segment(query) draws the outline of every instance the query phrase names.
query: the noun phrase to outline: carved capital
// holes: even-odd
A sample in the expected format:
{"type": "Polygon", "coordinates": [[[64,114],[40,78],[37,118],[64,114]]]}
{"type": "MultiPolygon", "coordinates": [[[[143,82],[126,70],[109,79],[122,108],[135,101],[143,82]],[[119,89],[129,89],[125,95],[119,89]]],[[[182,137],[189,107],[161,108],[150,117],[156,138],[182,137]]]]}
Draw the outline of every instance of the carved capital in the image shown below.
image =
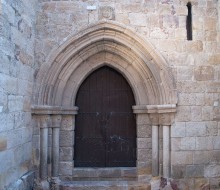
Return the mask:
{"type": "Polygon", "coordinates": [[[174,121],[174,113],[161,113],[163,114],[159,114],[159,124],[165,126],[163,125],[171,126],[174,121]]]}
{"type": "Polygon", "coordinates": [[[50,115],[40,115],[36,117],[37,119],[38,127],[41,128],[48,128],[50,125],[50,115]]]}
{"type": "Polygon", "coordinates": [[[157,113],[151,113],[153,114],[149,114],[149,117],[152,125],[159,125],[159,114],[157,113]]]}
{"type": "Polygon", "coordinates": [[[55,128],[60,128],[61,126],[62,116],[60,115],[52,115],[51,118],[52,122],[52,126],[50,127],[55,128]]]}

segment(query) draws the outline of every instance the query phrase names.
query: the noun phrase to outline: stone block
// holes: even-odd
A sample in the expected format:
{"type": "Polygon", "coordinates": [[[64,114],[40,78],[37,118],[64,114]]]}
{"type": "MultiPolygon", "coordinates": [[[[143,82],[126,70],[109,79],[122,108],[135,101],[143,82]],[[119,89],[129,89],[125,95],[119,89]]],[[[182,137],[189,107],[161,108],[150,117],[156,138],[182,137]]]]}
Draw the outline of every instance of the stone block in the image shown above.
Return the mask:
{"type": "Polygon", "coordinates": [[[185,48],[188,53],[198,53],[203,51],[203,42],[199,40],[194,40],[196,41],[187,41],[185,48]]]}
{"type": "Polygon", "coordinates": [[[62,118],[61,126],[61,130],[74,130],[75,118],[74,116],[68,115],[63,115],[62,118]]]}
{"type": "Polygon", "coordinates": [[[220,54],[216,53],[218,54],[210,55],[208,59],[208,64],[216,65],[220,64],[220,54]]]}
{"type": "Polygon", "coordinates": [[[187,14],[188,16],[188,11],[186,6],[177,6],[176,9],[176,14],[185,18],[186,19],[187,14]]]}
{"type": "Polygon", "coordinates": [[[207,151],[201,150],[203,151],[195,151],[194,154],[194,162],[192,163],[197,164],[209,164],[212,157],[212,151],[207,151]]]}
{"type": "Polygon", "coordinates": [[[213,82],[208,85],[207,85],[206,89],[207,87],[207,92],[210,93],[220,93],[220,82],[213,82]]]}
{"type": "Polygon", "coordinates": [[[175,38],[178,40],[183,39],[181,40],[186,39],[186,29],[184,28],[179,28],[175,29],[175,38]]]}
{"type": "Polygon", "coordinates": [[[176,51],[177,47],[177,45],[175,41],[173,40],[161,40],[158,42],[158,46],[157,48],[162,51],[169,52],[171,52],[176,51]]]}
{"type": "Polygon", "coordinates": [[[212,151],[210,155],[211,155],[210,162],[213,163],[219,163],[220,161],[220,150],[214,150],[216,151],[212,151]]]}
{"type": "Polygon", "coordinates": [[[200,106],[192,106],[191,109],[191,114],[192,118],[191,116],[192,120],[193,121],[201,121],[202,119],[202,107],[200,106]]]}
{"type": "Polygon", "coordinates": [[[14,121],[14,113],[3,113],[1,114],[0,115],[0,122],[1,120],[0,125],[0,132],[1,132],[13,129],[15,124],[14,121]]]}
{"type": "Polygon", "coordinates": [[[178,66],[177,69],[177,80],[180,81],[192,80],[193,74],[192,70],[193,71],[194,70],[190,67],[188,66],[178,66]]]}
{"type": "Polygon", "coordinates": [[[191,108],[188,106],[178,106],[177,109],[176,118],[175,116],[176,121],[180,122],[184,122],[192,120],[191,119],[191,108]]]}
{"type": "Polygon", "coordinates": [[[21,111],[23,110],[24,102],[24,98],[23,96],[19,96],[9,95],[8,100],[8,107],[10,112],[17,111],[21,111]]]}
{"type": "Polygon", "coordinates": [[[72,131],[60,131],[60,146],[63,147],[73,147],[74,141],[74,132],[72,131]]]}
{"type": "Polygon", "coordinates": [[[189,177],[203,177],[204,175],[204,165],[189,165],[187,166],[186,167],[186,176],[189,177]]]}
{"type": "Polygon", "coordinates": [[[7,150],[0,152],[0,160],[4,161],[4,164],[1,164],[0,167],[0,173],[3,173],[7,171],[12,167],[13,167],[15,163],[14,162],[14,154],[12,149],[8,150],[7,150]]]}
{"type": "Polygon", "coordinates": [[[174,165],[170,168],[173,168],[171,170],[171,174],[172,178],[176,179],[180,179],[185,177],[186,175],[186,166],[184,165],[174,165]]]}
{"type": "Polygon", "coordinates": [[[169,15],[165,15],[161,18],[163,18],[162,23],[163,21],[163,27],[166,28],[178,28],[179,26],[179,20],[177,16],[169,15]]]}
{"type": "Polygon", "coordinates": [[[172,10],[172,7],[170,5],[166,4],[159,4],[158,9],[158,14],[161,15],[170,15],[172,10]]]}
{"type": "Polygon", "coordinates": [[[151,149],[152,145],[152,143],[151,138],[137,138],[137,147],[141,149],[151,149]]]}
{"type": "Polygon", "coordinates": [[[146,160],[146,162],[152,159],[152,154],[150,150],[146,149],[137,149],[137,160],[141,162],[145,162],[146,160]]]}
{"type": "Polygon", "coordinates": [[[215,136],[217,137],[213,137],[213,146],[215,147],[212,147],[216,150],[219,150],[220,148],[220,136],[215,136]]]}
{"type": "Polygon", "coordinates": [[[145,26],[147,22],[147,15],[142,13],[129,13],[129,16],[130,24],[137,26],[145,26]]]}
{"type": "Polygon", "coordinates": [[[218,123],[214,121],[212,122],[208,122],[206,123],[207,129],[207,135],[210,136],[217,136],[218,134],[218,123]]]}
{"type": "Polygon", "coordinates": [[[13,77],[8,76],[1,73],[0,74],[0,86],[7,92],[11,94],[16,94],[17,92],[17,79],[13,77]]]}
{"type": "Polygon", "coordinates": [[[186,136],[191,137],[207,136],[206,135],[206,126],[205,122],[190,122],[186,123],[186,136]]]}
{"type": "Polygon", "coordinates": [[[204,176],[209,178],[213,178],[218,177],[220,176],[220,165],[209,165],[205,167],[204,176]]]}
{"type": "Polygon", "coordinates": [[[202,109],[202,120],[205,121],[212,121],[214,116],[213,115],[213,107],[211,106],[203,106],[202,109]]]}
{"type": "Polygon", "coordinates": [[[213,138],[211,137],[196,137],[196,150],[213,150],[213,138]]]}
{"type": "Polygon", "coordinates": [[[211,31],[209,30],[213,31],[216,30],[216,26],[217,22],[216,18],[214,18],[206,17],[204,21],[204,30],[206,30],[211,31]]]}
{"type": "Polygon", "coordinates": [[[175,122],[175,123],[171,128],[171,137],[185,137],[186,133],[186,126],[185,122],[175,122]]]}
{"type": "Polygon", "coordinates": [[[152,132],[152,128],[151,125],[137,125],[137,137],[140,138],[144,138],[151,137],[152,132]]]}
{"type": "Polygon", "coordinates": [[[30,82],[26,80],[23,80],[19,79],[18,82],[18,95],[27,96],[31,97],[33,88],[32,87],[33,83],[30,82]]]}
{"type": "Polygon", "coordinates": [[[180,81],[177,81],[177,88],[180,93],[182,92],[183,93],[202,93],[206,92],[206,91],[207,85],[206,87],[205,83],[192,82],[192,81],[189,83],[184,82],[180,81]]]}
{"type": "Polygon", "coordinates": [[[178,152],[171,152],[171,161],[173,165],[180,165],[193,164],[193,152],[191,151],[182,151],[178,152]]]}
{"type": "Polygon", "coordinates": [[[59,167],[60,168],[59,173],[61,176],[72,176],[73,164],[73,162],[60,162],[59,167]]]}
{"type": "Polygon", "coordinates": [[[69,161],[73,160],[73,151],[74,151],[73,147],[60,147],[60,160],[63,161],[69,161]]]}
{"type": "Polygon", "coordinates": [[[181,150],[195,150],[196,146],[196,138],[194,137],[184,137],[186,138],[181,138],[181,150]]]}
{"type": "Polygon", "coordinates": [[[173,151],[177,151],[181,150],[181,138],[171,138],[171,150],[173,151]]]}
{"type": "Polygon", "coordinates": [[[214,68],[211,66],[200,66],[194,69],[194,78],[198,81],[205,81],[214,80],[214,68]]]}
{"type": "Polygon", "coordinates": [[[137,117],[137,124],[140,125],[146,125],[151,124],[150,120],[148,116],[148,114],[138,114],[137,117]]]}

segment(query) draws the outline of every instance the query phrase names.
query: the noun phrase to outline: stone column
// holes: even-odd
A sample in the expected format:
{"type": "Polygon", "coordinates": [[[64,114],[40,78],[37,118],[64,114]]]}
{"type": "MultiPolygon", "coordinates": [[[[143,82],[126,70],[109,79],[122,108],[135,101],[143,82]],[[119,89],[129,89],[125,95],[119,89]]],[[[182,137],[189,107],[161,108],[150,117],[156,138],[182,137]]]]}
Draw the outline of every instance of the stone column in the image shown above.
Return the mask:
{"type": "Polygon", "coordinates": [[[60,145],[59,140],[60,132],[61,122],[62,116],[60,115],[53,115],[51,116],[52,120],[52,177],[58,177],[59,173],[59,147],[60,145]]]}
{"type": "Polygon", "coordinates": [[[169,178],[170,174],[170,127],[166,125],[164,125],[163,128],[163,177],[168,178],[169,178]]]}
{"type": "Polygon", "coordinates": [[[42,179],[46,179],[48,175],[48,168],[47,164],[48,154],[48,135],[49,119],[50,119],[49,115],[43,115],[39,117],[40,137],[40,178],[42,179]]]}
{"type": "Polygon", "coordinates": [[[154,176],[158,176],[159,174],[159,127],[157,125],[153,125],[152,128],[152,175],[154,176]]]}

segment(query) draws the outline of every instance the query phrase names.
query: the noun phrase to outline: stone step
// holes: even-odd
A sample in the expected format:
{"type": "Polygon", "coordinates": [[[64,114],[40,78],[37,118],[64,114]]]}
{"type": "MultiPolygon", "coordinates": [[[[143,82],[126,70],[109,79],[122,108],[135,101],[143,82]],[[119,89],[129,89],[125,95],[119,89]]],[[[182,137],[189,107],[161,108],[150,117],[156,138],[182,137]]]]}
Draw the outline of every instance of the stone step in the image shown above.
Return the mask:
{"type": "Polygon", "coordinates": [[[150,184],[137,182],[138,181],[73,181],[71,182],[61,182],[60,185],[60,190],[150,190],[151,188],[150,184]]]}
{"type": "Polygon", "coordinates": [[[131,180],[135,180],[137,176],[137,169],[134,167],[124,167],[118,168],[119,167],[115,168],[74,168],[73,171],[72,180],[75,181],[85,181],[87,180],[92,181],[96,180],[101,181],[115,181],[126,180],[130,181],[131,180]]]}

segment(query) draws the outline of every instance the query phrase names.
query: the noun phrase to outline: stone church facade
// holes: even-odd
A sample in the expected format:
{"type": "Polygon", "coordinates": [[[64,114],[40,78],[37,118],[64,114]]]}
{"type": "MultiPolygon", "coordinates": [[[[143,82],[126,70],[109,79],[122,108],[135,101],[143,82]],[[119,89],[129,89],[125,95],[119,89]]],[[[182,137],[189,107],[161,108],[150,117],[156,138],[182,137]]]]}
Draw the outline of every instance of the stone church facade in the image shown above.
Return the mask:
{"type": "MultiPolygon", "coordinates": [[[[220,5],[218,0],[120,0],[11,0],[0,0],[0,161],[0,190],[19,189],[23,190],[58,189],[64,190],[75,189],[168,189],[193,190],[220,189],[220,27],[220,5]],[[111,168],[104,159],[104,165],[94,165],[91,157],[102,153],[93,154],[100,143],[88,143],[83,146],[76,140],[81,135],[84,140],[86,132],[77,133],[84,122],[94,127],[92,121],[83,116],[81,105],[78,100],[80,96],[86,108],[94,108],[95,122],[102,127],[109,127],[114,114],[119,118],[115,125],[122,128],[127,124],[113,110],[100,112],[96,110],[99,100],[94,96],[83,99],[83,94],[93,92],[99,84],[97,77],[94,88],[91,82],[82,90],[84,84],[103,68],[115,74],[130,87],[134,103],[128,106],[134,121],[134,145],[132,150],[134,154],[133,164],[118,164],[111,168]],[[79,167],[84,158],[77,158],[78,150],[82,150],[82,155],[90,154],[88,163],[79,167]]],[[[116,135],[118,129],[112,129],[114,135],[110,137],[111,150],[106,148],[103,154],[107,155],[116,150],[120,143],[122,148],[122,136],[116,135]]],[[[129,95],[120,91],[123,97],[119,102],[112,93],[100,98],[104,104],[112,105],[117,106],[129,95]]],[[[124,162],[132,153],[127,150],[128,156],[123,157],[124,152],[118,151],[124,162]]],[[[102,88],[113,85],[112,80],[108,80],[102,88]]],[[[113,153],[111,161],[120,162],[113,153]]]]}

